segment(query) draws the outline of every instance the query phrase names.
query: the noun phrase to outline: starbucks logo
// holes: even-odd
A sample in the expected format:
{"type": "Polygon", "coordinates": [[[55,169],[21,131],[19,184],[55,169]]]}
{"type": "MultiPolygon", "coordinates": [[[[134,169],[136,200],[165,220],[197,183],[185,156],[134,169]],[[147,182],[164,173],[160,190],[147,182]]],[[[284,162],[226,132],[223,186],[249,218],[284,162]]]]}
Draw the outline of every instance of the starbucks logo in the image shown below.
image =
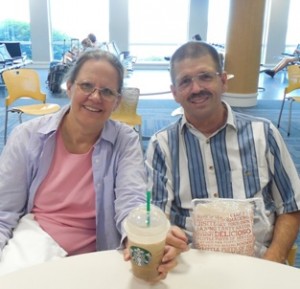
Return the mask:
{"type": "Polygon", "coordinates": [[[130,249],[130,254],[133,262],[138,266],[144,266],[149,264],[151,260],[152,256],[150,252],[142,248],[134,246],[131,246],[130,249]]]}

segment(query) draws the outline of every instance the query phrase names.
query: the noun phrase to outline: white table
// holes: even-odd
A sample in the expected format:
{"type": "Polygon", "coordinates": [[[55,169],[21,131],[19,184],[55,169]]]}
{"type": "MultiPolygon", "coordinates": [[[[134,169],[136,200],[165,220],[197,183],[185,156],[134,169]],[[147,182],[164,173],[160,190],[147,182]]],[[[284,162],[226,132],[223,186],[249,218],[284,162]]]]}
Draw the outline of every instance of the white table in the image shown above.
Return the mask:
{"type": "Polygon", "coordinates": [[[191,250],[181,255],[177,267],[168,275],[167,279],[153,285],[137,279],[132,274],[130,268],[130,263],[123,261],[122,253],[117,251],[108,251],[86,254],[62,259],[45,263],[17,271],[0,277],[0,289],[7,289],[97,289],[103,288],[108,289],[141,289],[145,288],[172,289],[227,289],[300,289],[300,269],[284,265],[255,258],[238,255],[208,252],[190,249],[191,250]]]}

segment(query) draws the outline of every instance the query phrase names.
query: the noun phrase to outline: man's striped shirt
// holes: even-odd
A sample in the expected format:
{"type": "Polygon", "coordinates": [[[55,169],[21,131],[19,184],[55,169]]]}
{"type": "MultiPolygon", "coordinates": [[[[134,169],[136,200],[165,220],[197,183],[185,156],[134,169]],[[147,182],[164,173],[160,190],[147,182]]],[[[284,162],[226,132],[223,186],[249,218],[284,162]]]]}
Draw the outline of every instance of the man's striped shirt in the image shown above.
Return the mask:
{"type": "Polygon", "coordinates": [[[228,112],[227,123],[210,137],[206,137],[185,120],[184,115],[173,124],[157,133],[151,138],[147,152],[146,166],[153,168],[153,203],[159,206],[169,215],[172,223],[187,230],[187,232],[192,232],[192,222],[191,218],[192,208],[191,200],[198,198],[228,198],[241,199],[257,197],[263,198],[267,215],[270,222],[269,231],[266,237],[268,243],[271,237],[276,214],[298,211],[300,207],[300,186],[299,177],[293,162],[285,144],[279,132],[271,122],[267,120],[235,112],[226,104],[228,112]]]}

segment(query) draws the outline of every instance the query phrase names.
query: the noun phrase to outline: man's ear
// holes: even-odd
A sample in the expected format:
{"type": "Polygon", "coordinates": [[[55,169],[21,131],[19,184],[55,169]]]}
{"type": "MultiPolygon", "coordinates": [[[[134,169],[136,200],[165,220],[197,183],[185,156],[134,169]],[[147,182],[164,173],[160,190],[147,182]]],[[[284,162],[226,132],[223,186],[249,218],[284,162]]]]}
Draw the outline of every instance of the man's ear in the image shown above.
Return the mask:
{"type": "Polygon", "coordinates": [[[224,71],[221,76],[221,80],[223,84],[223,88],[222,91],[223,93],[227,91],[228,85],[228,81],[227,77],[228,77],[227,73],[224,71]]]}
{"type": "Polygon", "coordinates": [[[177,91],[176,86],[172,84],[170,87],[172,93],[175,101],[178,103],[180,103],[180,97],[178,95],[177,91]]]}

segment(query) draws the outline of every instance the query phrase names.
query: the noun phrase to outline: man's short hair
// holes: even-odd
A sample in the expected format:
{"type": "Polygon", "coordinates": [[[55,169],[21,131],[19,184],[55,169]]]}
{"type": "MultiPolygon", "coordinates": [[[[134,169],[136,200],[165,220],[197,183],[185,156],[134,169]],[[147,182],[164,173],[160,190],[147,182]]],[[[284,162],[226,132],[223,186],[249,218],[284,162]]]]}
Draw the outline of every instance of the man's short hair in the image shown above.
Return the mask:
{"type": "Polygon", "coordinates": [[[177,63],[185,59],[190,58],[196,58],[201,57],[206,55],[210,55],[215,63],[215,67],[217,72],[222,73],[222,65],[220,57],[218,51],[211,45],[206,42],[202,41],[189,41],[178,48],[174,53],[171,58],[170,63],[170,70],[171,80],[174,85],[176,77],[175,72],[175,63],[177,63]]]}

